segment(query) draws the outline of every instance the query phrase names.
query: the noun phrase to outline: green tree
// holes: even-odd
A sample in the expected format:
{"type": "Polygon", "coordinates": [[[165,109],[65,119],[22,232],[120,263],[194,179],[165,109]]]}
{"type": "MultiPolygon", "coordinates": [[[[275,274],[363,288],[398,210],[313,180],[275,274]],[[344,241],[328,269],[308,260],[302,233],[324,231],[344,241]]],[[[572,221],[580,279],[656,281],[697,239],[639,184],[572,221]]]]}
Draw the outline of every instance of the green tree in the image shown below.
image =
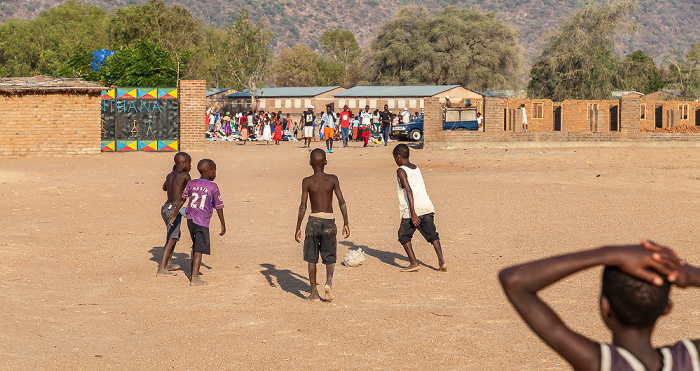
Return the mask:
{"type": "Polygon", "coordinates": [[[520,83],[519,74],[523,64],[523,51],[517,40],[518,32],[512,27],[497,18],[495,13],[485,13],[474,10],[460,10],[450,7],[431,15],[424,8],[406,7],[401,10],[382,26],[370,46],[374,68],[372,80],[380,84],[390,85],[401,84],[459,84],[471,89],[505,89],[517,87],[520,83]]]}
{"type": "Polygon", "coordinates": [[[253,24],[246,9],[241,9],[233,26],[228,26],[221,44],[222,48],[218,54],[217,60],[219,68],[225,68],[232,77],[232,87],[241,90],[246,89],[251,95],[253,108],[256,104],[256,97],[258,90],[264,86],[264,81],[271,59],[271,53],[269,47],[273,34],[261,23],[253,24]]]}
{"type": "Polygon", "coordinates": [[[623,90],[632,90],[646,94],[662,89],[665,84],[662,78],[660,69],[655,64],[653,59],[640,50],[626,56],[622,62],[619,71],[621,86],[623,90]]]}
{"type": "Polygon", "coordinates": [[[626,20],[634,6],[634,0],[616,0],[608,3],[591,3],[579,9],[555,31],[549,35],[545,47],[530,71],[531,80],[528,86],[529,95],[534,98],[548,98],[558,101],[566,99],[604,99],[609,97],[611,91],[618,89],[622,86],[618,72],[620,61],[614,54],[614,44],[616,33],[633,29],[633,24],[626,20]]]}
{"type": "Polygon", "coordinates": [[[139,87],[170,87],[177,86],[177,62],[172,53],[154,42],[148,40],[144,40],[132,46],[121,46],[112,57],[111,55],[100,70],[103,79],[107,84],[120,86],[139,87]]]}
{"type": "Polygon", "coordinates": [[[109,32],[111,40],[113,46],[134,46],[147,39],[156,42],[171,53],[176,62],[176,70],[177,78],[190,78],[201,73],[201,65],[197,63],[184,63],[192,55],[204,38],[204,30],[199,20],[195,19],[187,8],[179,5],[168,7],[163,0],[151,0],[146,4],[117,9],[109,22],[109,32]]]}
{"type": "Polygon", "coordinates": [[[332,29],[324,32],[321,39],[321,46],[326,58],[330,58],[330,61],[324,61],[326,65],[324,69],[330,74],[323,77],[327,80],[338,80],[337,85],[352,86],[356,81],[352,81],[353,71],[356,65],[357,58],[361,51],[354,34],[351,31],[338,29],[332,29]],[[335,75],[339,69],[341,72],[340,80],[335,75]],[[339,68],[331,65],[329,62],[337,64],[341,67],[339,68]]]}
{"type": "Polygon", "coordinates": [[[667,78],[670,87],[681,91],[681,96],[684,98],[695,99],[700,98],[700,43],[692,43],[689,51],[686,56],[678,55],[678,61],[673,59],[669,59],[667,78]]]}
{"type": "Polygon", "coordinates": [[[0,25],[0,63],[4,68],[5,76],[14,76],[55,75],[64,67],[64,63],[73,55],[78,48],[83,47],[88,50],[96,50],[107,46],[107,34],[104,30],[108,21],[108,14],[101,8],[70,0],[57,7],[42,11],[36,19],[30,20],[12,20],[0,25]]]}
{"type": "Polygon", "coordinates": [[[81,44],[69,59],[65,62],[63,66],[56,75],[57,77],[80,78],[90,81],[101,81],[102,77],[98,71],[93,70],[91,65],[94,57],[92,52],[83,46],[81,44]]]}
{"type": "Polygon", "coordinates": [[[276,59],[272,68],[274,84],[279,87],[302,86],[313,86],[318,84],[319,76],[319,66],[321,59],[319,55],[306,46],[297,45],[290,48],[285,48],[281,50],[276,59]]]}

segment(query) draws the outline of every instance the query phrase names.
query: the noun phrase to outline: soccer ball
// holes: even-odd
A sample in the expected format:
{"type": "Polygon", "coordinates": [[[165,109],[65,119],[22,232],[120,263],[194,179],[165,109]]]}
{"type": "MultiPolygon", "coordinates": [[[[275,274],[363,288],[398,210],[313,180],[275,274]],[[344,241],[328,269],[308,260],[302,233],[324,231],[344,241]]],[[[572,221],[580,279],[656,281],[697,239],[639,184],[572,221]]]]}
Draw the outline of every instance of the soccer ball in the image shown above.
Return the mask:
{"type": "Polygon", "coordinates": [[[344,258],[344,265],[350,267],[356,267],[362,264],[362,263],[365,259],[364,253],[360,247],[358,250],[349,250],[346,254],[344,258]]]}

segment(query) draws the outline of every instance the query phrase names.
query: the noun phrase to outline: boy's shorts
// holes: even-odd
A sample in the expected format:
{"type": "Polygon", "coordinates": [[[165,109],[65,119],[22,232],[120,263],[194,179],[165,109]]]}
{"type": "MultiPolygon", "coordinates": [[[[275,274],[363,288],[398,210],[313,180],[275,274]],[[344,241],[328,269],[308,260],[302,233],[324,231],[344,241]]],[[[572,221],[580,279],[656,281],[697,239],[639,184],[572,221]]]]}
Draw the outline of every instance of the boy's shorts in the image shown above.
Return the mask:
{"type": "Polygon", "coordinates": [[[413,226],[412,220],[409,218],[402,218],[398,232],[398,240],[402,245],[410,242],[416,229],[423,235],[427,242],[431,243],[439,239],[439,235],[436,230],[434,222],[434,213],[430,213],[420,216],[419,215],[420,223],[417,227],[413,226]]]}
{"type": "Polygon", "coordinates": [[[313,126],[304,126],[304,137],[307,138],[312,138],[313,136],[313,126]]]}
{"type": "Polygon", "coordinates": [[[304,252],[304,261],[311,263],[317,263],[320,252],[323,264],[334,264],[336,260],[337,240],[336,242],[337,228],[334,219],[325,219],[309,216],[305,231],[304,252]]]}
{"type": "Polygon", "coordinates": [[[200,253],[208,255],[210,254],[210,239],[209,228],[194,223],[191,219],[187,219],[187,223],[191,238],[193,242],[192,248],[195,253],[200,253]]]}
{"type": "Polygon", "coordinates": [[[168,240],[172,238],[179,240],[181,233],[180,227],[181,223],[181,216],[176,209],[176,205],[167,201],[161,208],[161,215],[165,223],[167,232],[166,233],[166,239],[168,240]],[[174,213],[178,214],[176,217],[172,226],[170,225],[170,221],[174,213]]]}
{"type": "Polygon", "coordinates": [[[333,128],[325,127],[324,130],[324,138],[328,139],[332,139],[334,135],[334,130],[333,128]]]}

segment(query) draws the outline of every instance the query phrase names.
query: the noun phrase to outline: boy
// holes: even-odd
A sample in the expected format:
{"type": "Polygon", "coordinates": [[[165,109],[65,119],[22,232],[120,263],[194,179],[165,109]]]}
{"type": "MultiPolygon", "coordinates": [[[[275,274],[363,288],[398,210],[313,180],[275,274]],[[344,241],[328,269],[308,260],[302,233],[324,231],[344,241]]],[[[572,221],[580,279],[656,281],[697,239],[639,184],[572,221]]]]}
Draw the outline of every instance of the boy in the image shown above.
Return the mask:
{"type": "Polygon", "coordinates": [[[330,105],[326,105],[326,112],[322,116],[322,121],[321,125],[323,132],[323,138],[325,138],[326,145],[327,149],[326,153],[333,153],[333,143],[335,131],[337,116],[332,110],[330,105]]]}
{"type": "Polygon", "coordinates": [[[316,118],[313,111],[315,109],[312,105],[308,105],[307,111],[303,111],[300,123],[303,123],[303,127],[304,129],[303,133],[305,141],[305,147],[310,148],[311,141],[314,139],[314,123],[316,118]]]}
{"type": "Polygon", "coordinates": [[[326,156],[323,150],[316,148],[310,154],[310,164],[315,174],[303,179],[302,184],[302,193],[295,236],[296,242],[301,243],[301,232],[300,228],[307,208],[307,199],[310,198],[311,204],[311,212],[305,229],[304,252],[304,259],[308,264],[309,277],[311,289],[310,295],[307,299],[311,301],[320,301],[316,280],[316,268],[319,252],[326,267],[327,278],[324,287],[326,301],[332,301],[334,297],[332,291],[332,281],[336,259],[336,238],[337,230],[333,214],[333,196],[335,192],[344,222],[342,233],[346,239],[350,234],[346,204],[341,191],[338,178],[334,175],[324,173],[324,169],[327,164],[326,156]]]}
{"type": "Polygon", "coordinates": [[[367,147],[372,123],[372,114],[369,110],[369,105],[365,105],[365,111],[360,112],[361,121],[360,125],[362,133],[362,137],[364,142],[364,146],[362,147],[367,147]]]}
{"type": "Polygon", "coordinates": [[[210,255],[210,245],[209,224],[215,208],[221,224],[220,236],[224,235],[226,231],[223,210],[224,205],[217,185],[213,181],[216,177],[216,165],[211,159],[203,159],[198,162],[197,168],[200,173],[200,178],[189,182],[182,193],[178,205],[178,209],[188,200],[186,211],[188,228],[193,242],[191,268],[191,286],[207,285],[207,283],[198,277],[202,258],[202,254],[210,255]]]}
{"type": "Polygon", "coordinates": [[[416,271],[420,268],[412,248],[411,239],[417,228],[427,242],[432,243],[438,258],[439,272],[447,272],[447,267],[443,257],[440,241],[434,222],[434,207],[427,194],[420,169],[409,161],[409,147],[404,144],[398,144],[393,151],[393,157],[397,166],[397,190],[399,201],[399,207],[402,218],[398,232],[398,240],[404,248],[409,258],[409,266],[400,271],[405,272],[416,271]]]}
{"type": "Polygon", "coordinates": [[[520,104],[522,105],[518,108],[522,110],[522,127],[523,131],[527,132],[528,131],[528,127],[527,116],[526,111],[525,104],[520,104]]]}
{"type": "Polygon", "coordinates": [[[176,276],[170,270],[178,269],[179,265],[172,264],[171,261],[175,246],[180,237],[181,217],[177,205],[186,186],[191,179],[189,173],[191,169],[191,158],[186,152],[178,152],[174,157],[174,162],[173,171],[167,175],[162,187],[163,191],[167,192],[167,201],[161,208],[161,215],[166,226],[166,243],[163,250],[163,254],[156,275],[157,277],[176,276]],[[173,223],[170,222],[174,219],[173,223]]]}
{"type": "Polygon", "coordinates": [[[672,250],[643,240],[641,245],[629,246],[611,246],[553,257],[508,268],[500,272],[499,278],[507,297],[523,319],[538,336],[572,365],[575,370],[662,370],[690,370],[700,370],[700,362],[697,349],[700,345],[700,340],[679,342],[672,346],[655,350],[650,340],[657,319],[671,310],[671,303],[668,297],[672,283],[681,288],[692,286],[700,288],[700,269],[681,262],[672,250]],[[605,324],[612,332],[613,345],[600,344],[568,328],[549,305],[537,296],[538,291],[572,274],[599,265],[605,266],[600,299],[600,310],[605,324]]]}

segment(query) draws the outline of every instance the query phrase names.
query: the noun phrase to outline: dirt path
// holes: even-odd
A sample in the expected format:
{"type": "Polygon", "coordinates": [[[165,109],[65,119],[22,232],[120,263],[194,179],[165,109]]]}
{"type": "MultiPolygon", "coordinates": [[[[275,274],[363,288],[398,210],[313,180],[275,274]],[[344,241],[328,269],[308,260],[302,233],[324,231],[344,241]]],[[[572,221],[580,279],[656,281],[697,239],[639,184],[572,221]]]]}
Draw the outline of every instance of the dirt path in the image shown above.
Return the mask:
{"type": "MultiPolygon", "coordinates": [[[[218,183],[224,196],[228,233],[223,237],[212,234],[212,256],[204,256],[202,274],[209,287],[187,286],[188,267],[173,278],[154,277],[164,241],[164,228],[158,212],[166,197],[160,187],[172,163],[172,153],[121,153],[79,158],[7,158],[0,167],[0,229],[0,301],[4,312],[0,320],[0,369],[44,369],[399,369],[562,370],[569,367],[526,328],[506,301],[495,278],[498,270],[506,265],[557,253],[612,243],[631,243],[644,236],[674,246],[689,261],[699,263],[700,156],[697,149],[623,148],[516,150],[412,151],[412,160],[421,167],[429,193],[436,207],[436,222],[450,270],[445,275],[435,271],[437,260],[431,247],[416,234],[415,251],[424,266],[418,273],[399,273],[407,263],[396,236],[399,221],[395,185],[395,166],[386,147],[337,149],[329,158],[328,172],[338,174],[350,213],[351,237],[338,245],[339,258],[350,248],[362,247],[369,255],[359,268],[337,267],[333,303],[307,303],[308,278],[300,247],[293,238],[302,177],[310,173],[307,151],[298,142],[273,146],[212,143],[205,154],[192,154],[195,161],[207,156],[217,162],[218,183]]],[[[544,295],[575,329],[602,342],[610,340],[597,312],[599,269],[574,276],[546,291],[544,295]]],[[[674,290],[674,311],[658,325],[655,341],[660,344],[700,334],[700,292],[674,290]]],[[[176,245],[175,263],[189,267],[189,236],[176,245]]]]}

